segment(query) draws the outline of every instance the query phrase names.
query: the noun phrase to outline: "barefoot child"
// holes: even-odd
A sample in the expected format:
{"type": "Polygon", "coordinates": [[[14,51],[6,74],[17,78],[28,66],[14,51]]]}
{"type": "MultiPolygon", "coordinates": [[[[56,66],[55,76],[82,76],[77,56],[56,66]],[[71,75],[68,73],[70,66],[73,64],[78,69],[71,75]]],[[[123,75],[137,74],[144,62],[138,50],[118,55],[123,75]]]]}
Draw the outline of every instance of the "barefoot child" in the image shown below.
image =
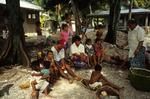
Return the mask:
{"type": "Polygon", "coordinates": [[[31,93],[32,97],[35,97],[33,98],[38,99],[39,92],[40,93],[44,93],[47,97],[48,93],[48,87],[49,83],[44,79],[43,80],[43,75],[40,71],[40,69],[39,62],[37,61],[33,61],[31,65],[32,70],[33,70],[31,74],[32,76],[31,81],[32,91],[32,95],[31,93]]]}
{"type": "Polygon", "coordinates": [[[95,55],[95,59],[98,59],[93,62],[96,64],[98,64],[102,62],[104,57],[104,49],[102,45],[102,40],[98,38],[95,39],[94,47],[95,55]]]}
{"type": "Polygon", "coordinates": [[[105,75],[104,77],[102,73],[101,72],[102,68],[98,63],[95,67],[95,71],[92,72],[90,80],[83,79],[82,82],[82,83],[88,87],[90,87],[92,89],[96,89],[100,88],[104,86],[108,86],[115,90],[117,90],[119,92],[121,88],[108,81],[105,77],[105,75]]]}
{"type": "Polygon", "coordinates": [[[93,61],[95,61],[94,53],[94,49],[92,44],[92,40],[90,39],[86,39],[85,50],[85,51],[89,58],[88,62],[88,66],[89,65],[93,66],[93,61]]]}
{"type": "Polygon", "coordinates": [[[49,61],[50,65],[49,69],[50,71],[51,79],[51,83],[57,82],[56,81],[59,77],[59,72],[56,65],[54,60],[53,53],[52,51],[49,51],[47,52],[46,61],[49,61]]]}

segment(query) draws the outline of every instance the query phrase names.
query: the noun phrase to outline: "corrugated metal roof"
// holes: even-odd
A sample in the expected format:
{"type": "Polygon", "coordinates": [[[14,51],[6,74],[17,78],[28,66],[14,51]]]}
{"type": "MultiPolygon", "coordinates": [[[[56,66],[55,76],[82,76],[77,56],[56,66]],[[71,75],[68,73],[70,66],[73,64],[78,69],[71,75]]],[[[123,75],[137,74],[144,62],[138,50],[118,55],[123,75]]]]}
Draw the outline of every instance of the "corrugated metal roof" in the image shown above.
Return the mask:
{"type": "MultiPolygon", "coordinates": [[[[92,14],[87,15],[89,16],[105,16],[109,15],[109,11],[96,11],[92,14]]],[[[150,13],[150,10],[148,9],[139,8],[137,9],[133,9],[131,10],[133,14],[134,13],[150,13]]],[[[120,13],[123,14],[128,14],[129,13],[129,9],[122,9],[120,13]]]]}
{"type": "MultiPolygon", "coordinates": [[[[35,10],[41,10],[43,9],[39,6],[29,2],[22,0],[20,0],[20,7],[23,8],[35,10]]],[[[0,0],[0,4],[6,4],[6,1],[4,0],[0,0]]]]}

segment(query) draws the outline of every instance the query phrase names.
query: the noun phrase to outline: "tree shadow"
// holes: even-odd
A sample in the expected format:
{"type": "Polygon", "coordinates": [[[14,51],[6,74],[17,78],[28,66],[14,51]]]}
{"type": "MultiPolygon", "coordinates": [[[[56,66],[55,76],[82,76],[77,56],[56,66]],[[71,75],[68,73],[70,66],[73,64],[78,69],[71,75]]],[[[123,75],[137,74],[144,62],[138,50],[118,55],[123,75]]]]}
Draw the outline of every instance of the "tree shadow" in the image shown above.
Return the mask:
{"type": "Polygon", "coordinates": [[[9,94],[9,92],[10,88],[15,84],[9,84],[5,86],[0,90],[0,97],[3,97],[5,94],[5,92],[8,96],[9,94]]]}
{"type": "Polygon", "coordinates": [[[1,75],[5,72],[4,71],[3,69],[0,69],[0,73],[1,75]]]}

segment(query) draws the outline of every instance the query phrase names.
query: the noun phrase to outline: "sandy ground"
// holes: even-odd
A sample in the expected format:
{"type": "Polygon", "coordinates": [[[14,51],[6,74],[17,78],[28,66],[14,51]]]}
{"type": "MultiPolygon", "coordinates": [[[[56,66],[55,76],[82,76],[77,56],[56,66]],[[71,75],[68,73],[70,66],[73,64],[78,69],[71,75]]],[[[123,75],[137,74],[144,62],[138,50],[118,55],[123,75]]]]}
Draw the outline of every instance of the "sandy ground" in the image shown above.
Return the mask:
{"type": "MultiPolygon", "coordinates": [[[[2,68],[0,70],[4,72],[2,73],[1,71],[0,80],[0,99],[30,99],[31,89],[31,87],[26,89],[20,89],[19,86],[21,83],[27,81],[30,76],[29,72],[28,74],[28,69],[23,69],[19,67],[15,67],[12,69],[6,70],[2,68]]],[[[74,83],[72,84],[68,84],[70,83],[66,80],[62,78],[61,79],[56,82],[56,83],[52,88],[52,90],[49,95],[53,97],[53,98],[50,99],[96,99],[95,92],[85,88],[79,81],[74,81],[74,83]]],[[[150,92],[145,92],[139,91],[133,88],[130,84],[129,80],[127,79],[128,77],[128,70],[123,71],[121,70],[115,69],[114,67],[110,67],[110,65],[106,63],[103,64],[103,69],[102,71],[103,73],[110,81],[119,86],[124,86],[124,99],[150,99],[150,92]]],[[[75,71],[77,74],[83,78],[89,78],[92,71],[92,69],[85,70],[83,69],[75,71]]],[[[43,98],[42,95],[40,99],[46,99],[45,97],[43,98]]]]}

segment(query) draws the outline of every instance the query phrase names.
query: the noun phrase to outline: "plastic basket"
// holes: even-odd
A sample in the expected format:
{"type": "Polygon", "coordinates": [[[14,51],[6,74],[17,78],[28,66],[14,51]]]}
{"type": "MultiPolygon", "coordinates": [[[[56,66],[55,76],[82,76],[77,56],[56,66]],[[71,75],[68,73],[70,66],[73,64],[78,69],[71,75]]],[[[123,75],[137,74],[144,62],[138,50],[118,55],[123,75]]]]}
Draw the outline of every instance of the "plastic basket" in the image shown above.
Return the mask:
{"type": "Polygon", "coordinates": [[[130,71],[129,76],[130,82],[133,87],[138,90],[145,91],[150,91],[150,70],[139,68],[130,68],[130,71]]]}

